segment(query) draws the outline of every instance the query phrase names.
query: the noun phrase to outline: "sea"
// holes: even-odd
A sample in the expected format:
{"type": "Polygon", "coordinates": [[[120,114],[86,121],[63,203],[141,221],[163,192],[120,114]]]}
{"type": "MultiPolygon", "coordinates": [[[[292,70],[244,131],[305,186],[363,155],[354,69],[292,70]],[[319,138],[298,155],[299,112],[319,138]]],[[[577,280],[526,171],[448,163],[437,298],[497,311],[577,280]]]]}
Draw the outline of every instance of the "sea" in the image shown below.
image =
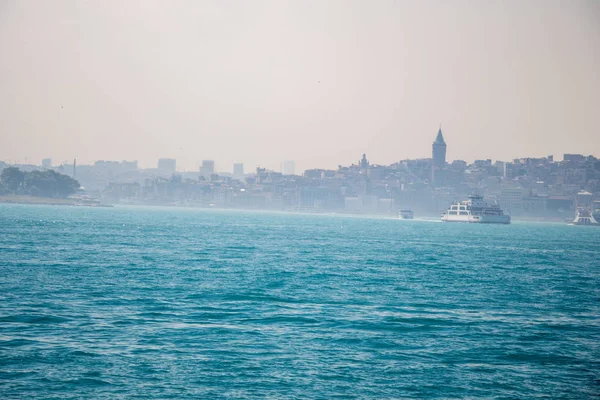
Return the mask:
{"type": "Polygon", "coordinates": [[[600,228],[560,224],[515,222],[510,225],[455,224],[417,220],[175,208],[129,207],[98,208],[0,204],[0,399],[443,399],[460,398],[483,399],[591,399],[600,397],[600,228]]]}

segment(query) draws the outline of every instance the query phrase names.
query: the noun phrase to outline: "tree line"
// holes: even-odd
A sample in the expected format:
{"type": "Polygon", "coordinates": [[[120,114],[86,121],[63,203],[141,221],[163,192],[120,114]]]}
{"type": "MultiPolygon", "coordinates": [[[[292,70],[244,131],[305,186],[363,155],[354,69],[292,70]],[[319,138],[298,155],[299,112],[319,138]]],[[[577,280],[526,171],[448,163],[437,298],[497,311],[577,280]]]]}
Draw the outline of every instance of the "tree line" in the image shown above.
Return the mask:
{"type": "Polygon", "coordinates": [[[0,194],[28,195],[41,197],[64,198],[76,192],[81,187],[78,181],[66,175],[58,173],[53,170],[24,172],[17,168],[13,167],[9,167],[3,169],[0,175],[0,194]]]}

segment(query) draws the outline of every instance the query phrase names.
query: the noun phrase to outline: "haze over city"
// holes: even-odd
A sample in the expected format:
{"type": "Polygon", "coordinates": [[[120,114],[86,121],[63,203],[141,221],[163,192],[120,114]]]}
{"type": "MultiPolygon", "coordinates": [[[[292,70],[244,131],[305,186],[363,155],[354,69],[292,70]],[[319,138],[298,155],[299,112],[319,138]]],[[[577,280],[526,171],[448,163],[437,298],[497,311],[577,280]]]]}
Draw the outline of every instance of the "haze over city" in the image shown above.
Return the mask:
{"type": "Polygon", "coordinates": [[[593,399],[599,395],[600,301],[600,0],[0,0],[0,399],[104,399],[141,397],[149,399],[330,399],[593,399]]]}
{"type": "Polygon", "coordinates": [[[240,2],[214,1],[140,2],[4,1],[0,2],[0,160],[37,163],[47,156],[58,162],[75,158],[83,164],[100,160],[139,160],[141,167],[155,167],[158,157],[176,157],[179,170],[197,170],[203,159],[215,160],[218,171],[229,171],[233,162],[243,162],[249,171],[256,165],[279,170],[282,160],[295,160],[298,172],[308,168],[333,168],[354,162],[365,151],[373,163],[390,164],[404,158],[430,157],[432,140],[441,123],[448,146],[448,160],[499,159],[569,153],[600,154],[600,3],[593,1],[470,2],[334,1],[287,2],[271,1],[240,2]]]}

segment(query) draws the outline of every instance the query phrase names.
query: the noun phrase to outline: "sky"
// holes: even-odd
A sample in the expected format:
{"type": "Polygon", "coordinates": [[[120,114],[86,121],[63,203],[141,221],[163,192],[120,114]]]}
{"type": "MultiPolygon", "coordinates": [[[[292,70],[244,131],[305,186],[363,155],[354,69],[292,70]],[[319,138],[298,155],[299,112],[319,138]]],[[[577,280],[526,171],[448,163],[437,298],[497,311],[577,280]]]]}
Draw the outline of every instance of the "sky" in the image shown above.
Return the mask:
{"type": "Polygon", "coordinates": [[[179,170],[197,170],[203,159],[215,160],[217,171],[231,171],[233,162],[243,162],[247,172],[258,166],[279,170],[284,160],[295,160],[297,172],[310,168],[332,168],[357,162],[364,152],[373,164],[391,164],[402,159],[431,157],[431,146],[440,124],[446,141],[448,160],[501,159],[580,153],[600,157],[600,1],[511,0],[505,1],[267,0],[240,1],[222,0],[126,0],[78,1],[0,0],[0,161],[40,164],[42,158],[51,157],[55,164],[77,157],[79,165],[101,160],[138,160],[142,168],[156,167],[158,157],[176,157],[179,170]]]}

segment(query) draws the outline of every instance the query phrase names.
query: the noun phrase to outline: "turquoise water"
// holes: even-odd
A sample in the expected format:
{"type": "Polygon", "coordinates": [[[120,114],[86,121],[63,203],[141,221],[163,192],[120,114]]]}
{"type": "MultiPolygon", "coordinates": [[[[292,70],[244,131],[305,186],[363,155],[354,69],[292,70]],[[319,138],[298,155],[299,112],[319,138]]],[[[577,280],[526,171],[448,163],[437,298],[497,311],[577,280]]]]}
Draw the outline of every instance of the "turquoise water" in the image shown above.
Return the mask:
{"type": "Polygon", "coordinates": [[[158,208],[90,208],[0,205],[0,398],[322,398],[596,398],[600,393],[600,229],[552,224],[470,225],[360,218],[158,208]]]}

